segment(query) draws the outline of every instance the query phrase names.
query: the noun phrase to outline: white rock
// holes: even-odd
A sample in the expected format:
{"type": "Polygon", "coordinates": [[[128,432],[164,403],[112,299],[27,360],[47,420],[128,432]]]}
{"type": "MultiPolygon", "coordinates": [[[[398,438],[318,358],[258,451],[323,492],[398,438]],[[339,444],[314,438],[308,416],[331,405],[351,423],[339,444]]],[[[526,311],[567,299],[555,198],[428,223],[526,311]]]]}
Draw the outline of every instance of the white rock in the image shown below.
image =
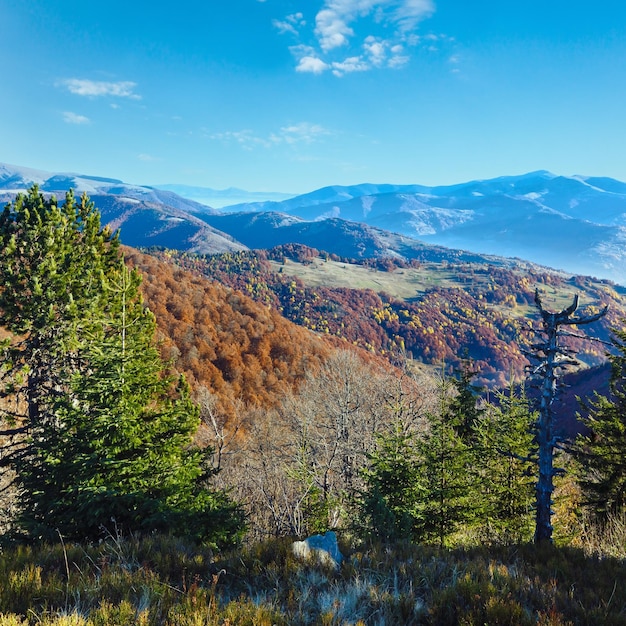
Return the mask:
{"type": "Polygon", "coordinates": [[[323,564],[329,565],[337,569],[343,560],[343,556],[339,550],[336,535],[333,531],[328,531],[322,535],[314,535],[302,541],[295,541],[292,548],[295,556],[304,560],[316,560],[323,564]]]}

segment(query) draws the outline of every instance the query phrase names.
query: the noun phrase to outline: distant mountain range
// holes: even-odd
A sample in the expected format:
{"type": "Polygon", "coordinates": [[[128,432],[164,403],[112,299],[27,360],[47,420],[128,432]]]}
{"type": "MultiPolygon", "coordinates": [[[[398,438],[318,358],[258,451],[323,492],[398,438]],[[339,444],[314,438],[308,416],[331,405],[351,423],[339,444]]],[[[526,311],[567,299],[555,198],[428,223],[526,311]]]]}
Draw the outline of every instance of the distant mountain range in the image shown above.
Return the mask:
{"type": "Polygon", "coordinates": [[[289,194],[277,192],[248,191],[236,188],[230,188],[219,190],[205,187],[174,184],[165,184],[163,185],[153,185],[154,188],[173,192],[181,196],[195,201],[213,208],[221,208],[225,206],[254,202],[273,201],[279,202],[287,199],[293,197],[293,194],[289,194]]]}
{"type": "Polygon", "coordinates": [[[36,182],[44,192],[60,194],[71,188],[90,195],[102,212],[104,221],[122,229],[122,241],[133,246],[162,246],[206,253],[256,247],[271,247],[284,243],[300,243],[342,255],[358,257],[394,255],[420,259],[427,253],[458,260],[489,255],[517,258],[579,274],[592,275],[626,285],[626,183],[608,178],[559,176],[543,171],[447,186],[369,184],[327,187],[292,198],[230,204],[218,210],[194,200],[212,192],[241,199],[242,190],[214,190],[175,185],[147,186],[128,185],[119,180],[74,174],[54,174],[28,168],[0,164],[0,200],[8,200],[36,182]],[[445,253],[441,245],[452,249],[445,253]]]}
{"type": "Polygon", "coordinates": [[[557,176],[545,170],[518,176],[510,176],[449,186],[429,187],[418,185],[365,185],[328,187],[280,202],[249,203],[226,207],[225,211],[279,212],[308,221],[317,221],[331,218],[355,221],[430,243],[482,253],[521,258],[574,273],[593,275],[622,283],[626,282],[626,184],[610,178],[574,177],[557,176]]]}
{"type": "Polygon", "coordinates": [[[101,211],[103,223],[108,224],[114,229],[121,228],[122,241],[128,245],[138,247],[160,246],[185,250],[190,249],[200,253],[210,253],[245,249],[244,245],[232,239],[229,235],[219,232],[195,215],[199,213],[212,211],[212,209],[168,191],[145,186],[132,185],[113,179],[75,174],[56,174],[12,165],[0,164],[0,201],[9,201],[19,192],[24,192],[34,184],[38,184],[41,191],[61,197],[71,188],[79,195],[86,192],[101,211]]]}

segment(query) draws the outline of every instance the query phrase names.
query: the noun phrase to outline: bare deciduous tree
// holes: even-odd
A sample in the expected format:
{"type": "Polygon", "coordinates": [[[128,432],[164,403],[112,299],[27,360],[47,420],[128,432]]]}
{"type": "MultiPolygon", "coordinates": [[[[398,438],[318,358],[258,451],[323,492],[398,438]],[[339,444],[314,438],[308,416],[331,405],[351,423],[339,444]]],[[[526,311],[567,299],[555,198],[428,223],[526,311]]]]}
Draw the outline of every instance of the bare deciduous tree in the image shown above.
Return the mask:
{"type": "Polygon", "coordinates": [[[561,337],[571,336],[580,338],[582,337],[561,327],[584,325],[597,321],[606,314],[608,307],[593,315],[573,317],[578,307],[578,295],[575,295],[571,305],[558,312],[550,311],[544,308],[538,289],[535,294],[535,302],[542,319],[542,331],[545,336],[543,340],[532,345],[527,355],[538,363],[530,372],[530,379],[535,381],[540,390],[539,403],[539,418],[536,427],[536,443],[538,451],[538,478],[536,488],[536,514],[535,543],[548,542],[552,541],[551,508],[554,488],[553,477],[563,471],[554,467],[554,451],[564,442],[554,434],[552,406],[557,393],[558,379],[565,368],[579,363],[574,359],[575,351],[563,345],[560,341],[561,337]]]}
{"type": "MultiPolygon", "coordinates": [[[[434,382],[428,377],[395,370],[385,371],[366,363],[353,351],[337,351],[318,369],[309,371],[297,392],[285,396],[278,410],[242,409],[243,436],[231,439],[221,456],[221,484],[231,486],[233,497],[246,505],[251,537],[258,538],[281,535],[303,535],[345,523],[351,497],[363,486],[362,469],[367,462],[367,454],[374,449],[376,433],[398,427],[404,432],[417,431],[422,427],[423,417],[435,401],[434,382]]],[[[208,433],[215,438],[210,442],[217,450],[221,436],[219,418],[215,429],[207,406],[208,433]]]]}

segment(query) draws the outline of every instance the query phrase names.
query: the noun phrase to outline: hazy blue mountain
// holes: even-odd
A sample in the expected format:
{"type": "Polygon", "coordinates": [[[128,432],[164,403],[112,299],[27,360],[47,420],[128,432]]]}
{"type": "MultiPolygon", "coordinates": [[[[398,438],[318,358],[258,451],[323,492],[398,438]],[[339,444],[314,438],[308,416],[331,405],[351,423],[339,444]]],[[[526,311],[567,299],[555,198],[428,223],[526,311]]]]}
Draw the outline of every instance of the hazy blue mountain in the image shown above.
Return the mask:
{"type": "Polygon", "coordinates": [[[232,209],[282,212],[310,221],[340,218],[363,223],[431,243],[484,253],[524,258],[534,262],[563,269],[569,272],[588,274],[626,284],[626,184],[610,178],[575,176],[571,177],[559,176],[546,171],[537,171],[519,176],[505,176],[488,180],[471,181],[456,185],[432,187],[420,186],[363,185],[328,187],[278,203],[256,203],[225,208],[232,209]]]}
{"type": "Polygon", "coordinates": [[[108,224],[114,229],[121,229],[121,241],[132,246],[161,246],[206,253],[245,249],[243,245],[224,233],[220,233],[193,213],[212,211],[206,207],[183,198],[171,192],[152,188],[126,184],[121,181],[106,178],[73,174],[55,174],[23,167],[0,164],[0,201],[9,201],[19,192],[23,192],[36,183],[44,194],[54,194],[61,198],[71,187],[78,194],[86,191],[101,211],[103,224],[108,224]]]}
{"type": "Polygon", "coordinates": [[[211,211],[211,209],[202,204],[190,200],[170,191],[146,186],[128,184],[116,179],[72,173],[52,173],[19,166],[0,163],[0,192],[4,196],[14,194],[20,191],[24,192],[34,184],[39,185],[41,191],[47,193],[53,193],[60,196],[71,188],[78,196],[85,191],[89,196],[102,195],[109,195],[129,198],[151,203],[164,205],[189,212],[211,211]]]}
{"type": "MultiPolygon", "coordinates": [[[[626,183],[604,177],[560,176],[542,170],[518,176],[506,176],[445,186],[370,184],[325,187],[296,197],[228,205],[220,211],[175,193],[176,189],[185,194],[202,193],[207,189],[175,185],[151,186],[130,185],[114,179],[86,175],[44,172],[28,168],[0,164],[0,200],[6,200],[37,182],[44,192],[60,194],[71,187],[94,198],[112,224],[122,227],[122,240],[134,246],[160,245],[203,252],[271,246],[295,241],[346,256],[396,254],[410,257],[423,243],[470,251],[479,255],[495,255],[521,259],[573,273],[592,275],[626,285],[626,183]]],[[[219,192],[223,199],[243,192],[233,189],[219,192]]]]}
{"type": "Polygon", "coordinates": [[[161,184],[152,186],[153,188],[172,192],[183,197],[213,208],[221,208],[225,206],[246,203],[273,201],[279,202],[291,198],[293,194],[274,192],[248,191],[236,188],[229,188],[221,190],[198,186],[183,185],[175,184],[161,184]]]}
{"type": "Polygon", "coordinates": [[[205,220],[221,232],[225,232],[252,249],[269,248],[286,243],[297,243],[351,258],[367,258],[393,256],[426,261],[460,263],[486,263],[508,267],[533,265],[520,259],[513,259],[449,248],[420,242],[413,238],[377,228],[363,223],[334,218],[315,221],[307,221],[297,217],[274,212],[250,212],[205,216],[205,220]]]}
{"type": "Polygon", "coordinates": [[[222,207],[223,211],[231,212],[250,211],[273,211],[290,212],[302,208],[347,201],[356,198],[386,193],[417,193],[429,189],[419,185],[362,184],[353,186],[328,186],[306,194],[300,195],[281,201],[261,201],[233,204],[222,207]]]}

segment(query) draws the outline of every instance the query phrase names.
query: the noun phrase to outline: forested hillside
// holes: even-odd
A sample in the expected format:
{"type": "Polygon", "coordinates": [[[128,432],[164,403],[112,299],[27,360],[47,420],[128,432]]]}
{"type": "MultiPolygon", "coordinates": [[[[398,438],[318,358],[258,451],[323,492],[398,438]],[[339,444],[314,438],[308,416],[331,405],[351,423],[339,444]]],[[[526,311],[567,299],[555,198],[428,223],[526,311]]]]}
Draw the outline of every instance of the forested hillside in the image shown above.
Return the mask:
{"type": "Polygon", "coordinates": [[[164,356],[172,361],[177,370],[184,373],[193,389],[205,387],[220,400],[220,408],[232,414],[236,401],[241,400],[246,404],[262,407],[275,406],[281,396],[293,389],[308,370],[315,370],[332,350],[331,344],[313,333],[286,320],[275,310],[255,302],[251,298],[209,279],[176,267],[130,248],[124,250],[127,263],[139,270],[143,278],[142,289],[147,304],[156,317],[164,356]]]}
{"type": "MultiPolygon", "coordinates": [[[[195,257],[162,250],[149,255],[123,247],[88,198],[47,199],[34,187],[0,213],[0,433],[1,543],[0,624],[162,625],[187,624],[364,624],[374,616],[380,624],[514,623],[533,624],[621,623],[626,613],[623,566],[625,536],[626,464],[623,439],[626,398],[626,341],[620,295],[610,283],[465,265],[458,267],[381,259],[358,263],[297,246],[267,252],[195,257]],[[512,379],[483,398],[477,382],[508,379],[496,367],[522,365],[521,336],[540,362],[534,371],[551,403],[556,377],[588,343],[580,327],[589,324],[595,336],[610,339],[611,392],[587,399],[583,434],[566,439],[555,429],[555,411],[542,402],[537,410],[524,387],[512,379]],[[288,540],[331,531],[340,534],[340,543],[318,563],[301,558],[288,540]],[[577,308],[576,288],[591,299],[585,313],[570,318],[577,308]],[[610,330],[599,324],[606,303],[613,307],[610,330]],[[423,368],[404,356],[420,348],[423,368]],[[557,318],[569,325],[545,337],[557,318]],[[537,308],[544,323],[542,329],[531,320],[537,308]],[[539,505],[547,518],[539,534],[539,505]],[[542,308],[548,300],[560,313],[542,308]],[[324,271],[326,285],[314,284],[324,271]]],[[[601,357],[595,348],[584,355],[589,362],[601,357]]]]}
{"type": "MultiPolygon", "coordinates": [[[[439,365],[444,362],[457,367],[464,358],[474,361],[480,383],[504,385],[511,374],[521,380],[527,362],[521,350],[534,341],[533,329],[537,315],[533,294],[537,287],[555,308],[571,300],[574,293],[581,293],[581,302],[591,313],[609,303],[609,313],[600,323],[585,331],[603,341],[609,340],[609,330],[626,312],[624,290],[606,281],[598,281],[585,277],[572,277],[556,272],[508,268],[479,263],[423,263],[389,259],[355,260],[327,254],[305,246],[289,245],[266,251],[249,251],[207,256],[198,256],[172,251],[150,251],[153,255],[229,286],[274,309],[289,320],[322,334],[333,336],[393,360],[405,355],[429,365],[439,365]]],[[[606,344],[571,337],[566,339],[587,366],[597,365],[605,360],[606,344]]]]}

